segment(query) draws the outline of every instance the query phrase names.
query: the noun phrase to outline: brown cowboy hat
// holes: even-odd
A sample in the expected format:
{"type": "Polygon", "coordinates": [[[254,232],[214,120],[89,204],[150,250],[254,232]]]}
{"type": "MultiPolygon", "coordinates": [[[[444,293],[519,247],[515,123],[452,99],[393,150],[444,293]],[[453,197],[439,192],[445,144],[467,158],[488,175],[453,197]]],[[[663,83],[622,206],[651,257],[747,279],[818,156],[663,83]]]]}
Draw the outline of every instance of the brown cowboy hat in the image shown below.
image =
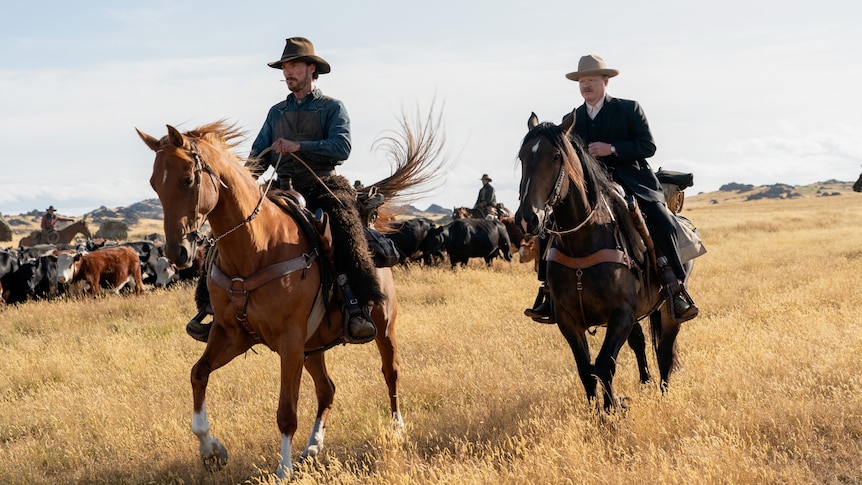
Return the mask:
{"type": "Polygon", "coordinates": [[[483,174],[480,180],[487,180],[488,182],[492,182],[492,179],[487,175],[489,174],[483,174]]]}
{"type": "Polygon", "coordinates": [[[51,205],[45,210],[48,212],[56,211],[56,210],[53,205],[51,205]]]}
{"type": "Polygon", "coordinates": [[[566,78],[567,78],[573,81],[578,81],[580,77],[591,76],[595,75],[613,77],[619,74],[619,70],[607,68],[605,62],[600,56],[590,54],[590,55],[582,56],[579,61],[577,71],[566,74],[566,78]]]}
{"type": "Polygon", "coordinates": [[[304,60],[317,64],[317,73],[322,74],[329,73],[331,70],[329,63],[320,57],[315,55],[313,43],[309,40],[303,37],[292,37],[285,40],[287,41],[281,59],[268,63],[268,66],[277,69],[281,69],[283,62],[304,60]]]}

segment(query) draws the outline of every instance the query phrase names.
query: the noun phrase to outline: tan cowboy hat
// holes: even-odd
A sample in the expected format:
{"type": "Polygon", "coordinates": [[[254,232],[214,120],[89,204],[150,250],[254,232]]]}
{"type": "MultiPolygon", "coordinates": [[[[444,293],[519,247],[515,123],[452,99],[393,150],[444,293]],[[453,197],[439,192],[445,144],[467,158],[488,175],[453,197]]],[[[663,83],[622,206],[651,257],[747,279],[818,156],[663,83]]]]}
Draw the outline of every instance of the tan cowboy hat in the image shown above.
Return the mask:
{"type": "Polygon", "coordinates": [[[605,62],[600,56],[590,54],[580,58],[577,71],[566,74],[566,78],[567,78],[573,81],[578,81],[580,77],[595,75],[613,77],[619,74],[619,70],[607,68],[605,62]]]}
{"type": "Polygon", "coordinates": [[[492,179],[487,175],[489,174],[483,174],[480,180],[487,180],[488,182],[492,182],[492,179]]]}
{"type": "Polygon", "coordinates": [[[329,63],[320,57],[315,55],[313,43],[309,40],[303,37],[292,37],[285,40],[287,41],[281,59],[268,63],[268,66],[277,69],[281,69],[283,62],[303,60],[312,62],[317,65],[317,73],[322,74],[329,73],[331,70],[329,63]]]}

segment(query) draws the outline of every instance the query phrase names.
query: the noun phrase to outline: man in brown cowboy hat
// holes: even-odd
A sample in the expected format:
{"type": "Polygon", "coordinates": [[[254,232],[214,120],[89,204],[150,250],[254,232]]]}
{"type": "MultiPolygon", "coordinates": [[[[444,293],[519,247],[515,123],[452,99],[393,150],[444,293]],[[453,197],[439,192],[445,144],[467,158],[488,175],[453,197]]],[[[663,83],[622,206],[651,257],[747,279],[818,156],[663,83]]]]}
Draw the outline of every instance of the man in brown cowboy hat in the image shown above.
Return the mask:
{"type": "MultiPolygon", "coordinates": [[[[303,195],[312,209],[321,209],[329,214],[335,251],[335,268],[344,297],[348,314],[348,340],[361,344],[374,338],[377,330],[370,318],[369,308],[361,308],[358,304],[369,305],[381,302],[384,298],[368,248],[356,203],[356,191],[344,177],[336,175],[335,167],[347,159],[351,150],[350,120],[344,104],[339,100],[324,95],[314,84],[320,75],[331,72],[330,64],[315,54],[313,43],[304,37],[287,38],[281,58],[267,65],[281,71],[290,92],[285,99],[270,108],[263,126],[252,145],[249,158],[249,168],[257,177],[273,165],[278,178],[276,186],[286,190],[295,189],[303,195]]],[[[205,340],[209,326],[193,320],[187,326],[188,333],[198,340],[205,340]]]]}
{"type": "MultiPolygon", "coordinates": [[[[580,92],[585,102],[575,110],[575,123],[572,136],[580,137],[586,150],[606,167],[615,181],[636,198],[639,208],[646,215],[645,219],[656,249],[659,268],[665,278],[665,284],[671,295],[671,311],[677,322],[687,321],[697,316],[698,309],[686,290],[684,283],[686,275],[679,257],[675,221],[667,208],[660,183],[645,159],[654,155],[656,148],[645,114],[637,101],[614,98],[606,94],[609,79],[619,74],[618,70],[608,68],[601,56],[587,55],[580,58],[577,71],[566,74],[566,78],[579,83],[580,92]],[[670,271],[662,271],[666,266],[670,271]]],[[[525,314],[538,321],[548,321],[550,314],[550,305],[544,296],[544,265],[540,265],[539,279],[543,281],[543,287],[533,308],[525,310],[525,314]]],[[[544,254],[544,248],[540,248],[540,254],[544,254]]]]}
{"type": "Polygon", "coordinates": [[[493,181],[487,174],[483,174],[480,179],[483,185],[478,194],[477,200],[474,206],[474,209],[481,210],[486,215],[490,215],[496,206],[496,200],[495,189],[489,183],[493,181]]]}
{"type": "Polygon", "coordinates": [[[73,219],[57,215],[56,210],[52,204],[46,209],[46,213],[41,217],[41,241],[47,244],[50,240],[50,234],[54,232],[56,223],[62,221],[70,222],[75,220],[73,219]]]}

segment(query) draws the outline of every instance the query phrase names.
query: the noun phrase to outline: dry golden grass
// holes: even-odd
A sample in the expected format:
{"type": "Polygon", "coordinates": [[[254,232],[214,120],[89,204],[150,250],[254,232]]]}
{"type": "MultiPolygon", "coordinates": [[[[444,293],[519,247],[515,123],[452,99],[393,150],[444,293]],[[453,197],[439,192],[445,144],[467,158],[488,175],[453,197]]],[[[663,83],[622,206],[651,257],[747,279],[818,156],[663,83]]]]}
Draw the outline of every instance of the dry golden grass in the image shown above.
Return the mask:
{"type": "MultiPolygon", "coordinates": [[[[683,369],[672,377],[670,394],[661,395],[656,385],[640,386],[632,351],[622,349],[616,388],[632,400],[626,416],[599,417],[586,403],[570,350],[555,327],[535,324],[520,314],[535,296],[536,282],[531,266],[496,262],[490,270],[477,263],[463,270],[396,270],[401,313],[397,327],[403,364],[401,397],[407,426],[400,438],[389,431],[386,393],[374,345],[337,347],[327,357],[337,391],[324,452],[316,464],[298,470],[295,483],[382,484],[545,484],[661,483],[665,484],[862,483],[862,318],[859,313],[862,272],[862,197],[848,192],[843,196],[710,204],[709,195],[688,198],[685,213],[699,228],[710,252],[697,262],[691,287],[702,315],[684,326],[678,342],[683,369]]],[[[203,470],[192,432],[189,370],[204,347],[184,334],[184,323],[194,311],[189,287],[128,296],[26,304],[0,312],[0,483],[273,483],[280,439],[275,422],[278,374],[277,355],[259,346],[211,375],[208,405],[214,433],[230,451],[230,465],[214,475],[203,470]]],[[[297,454],[306,441],[315,409],[313,390],[306,375],[300,401],[300,428],[293,444],[297,454]]],[[[592,338],[594,353],[601,335],[592,338]]]]}

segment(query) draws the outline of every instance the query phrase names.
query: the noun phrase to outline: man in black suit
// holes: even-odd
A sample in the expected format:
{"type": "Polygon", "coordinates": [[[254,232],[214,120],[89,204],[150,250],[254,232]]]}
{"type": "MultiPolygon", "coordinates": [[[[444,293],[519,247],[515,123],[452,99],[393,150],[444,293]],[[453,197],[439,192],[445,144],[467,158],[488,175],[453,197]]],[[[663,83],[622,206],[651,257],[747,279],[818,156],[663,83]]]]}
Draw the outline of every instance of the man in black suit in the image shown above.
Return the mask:
{"type": "MultiPolygon", "coordinates": [[[[593,54],[580,58],[577,71],[566,74],[568,79],[579,83],[580,93],[586,102],[575,110],[575,122],[573,133],[581,139],[586,150],[606,167],[616,182],[623,186],[627,193],[634,195],[645,217],[648,228],[656,249],[660,270],[665,277],[665,284],[671,294],[671,306],[675,319],[680,322],[689,320],[698,315],[698,308],[688,294],[683,283],[686,275],[680,260],[676,238],[676,226],[667,207],[660,183],[645,159],[654,155],[656,148],[645,114],[636,101],[614,98],[606,94],[609,79],[619,74],[619,70],[607,68],[603,59],[593,54]]],[[[534,308],[528,309],[524,312],[539,322],[550,318],[550,306],[540,289],[540,295],[534,308]]]]}

